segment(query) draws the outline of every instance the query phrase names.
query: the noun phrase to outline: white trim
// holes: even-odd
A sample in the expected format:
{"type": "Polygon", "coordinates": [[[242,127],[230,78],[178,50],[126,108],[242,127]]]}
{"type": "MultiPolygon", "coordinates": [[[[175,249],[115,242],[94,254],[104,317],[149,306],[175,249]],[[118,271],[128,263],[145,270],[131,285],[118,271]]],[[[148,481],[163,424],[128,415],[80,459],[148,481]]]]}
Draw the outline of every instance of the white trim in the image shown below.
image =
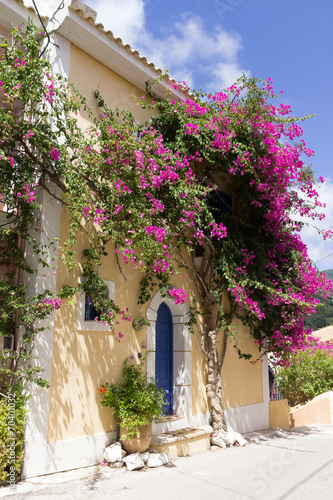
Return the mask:
{"type": "Polygon", "coordinates": [[[185,324],[189,317],[189,309],[187,304],[177,304],[171,299],[167,297],[162,297],[161,293],[157,292],[152,299],[147,310],[146,317],[150,321],[150,325],[147,330],[147,350],[148,354],[147,363],[147,373],[149,377],[155,378],[156,325],[157,312],[160,305],[164,302],[169,308],[172,314],[173,326],[173,414],[183,416],[182,420],[160,424],[153,423],[153,433],[164,432],[160,429],[173,430],[189,425],[192,418],[192,341],[191,336],[185,324]]]}
{"type": "MultiPolygon", "coordinates": [[[[145,92],[146,90],[146,82],[153,82],[163,71],[154,67],[154,63],[148,63],[146,58],[139,55],[137,51],[133,50],[119,39],[115,39],[110,31],[106,32],[102,27],[102,25],[87,21],[81,14],[69,5],[67,15],[62,21],[58,31],[63,36],[76,46],[136,87],[145,92]]],[[[160,81],[155,84],[153,90],[154,94],[163,99],[166,99],[166,92],[170,92],[171,98],[184,99],[185,94],[181,90],[175,89],[165,81],[160,81]]]]}
{"type": "Polygon", "coordinates": [[[10,32],[14,26],[20,25],[23,29],[27,24],[29,16],[33,18],[35,24],[40,26],[40,23],[37,17],[34,13],[30,12],[23,6],[12,0],[1,0],[0,7],[0,22],[3,27],[10,32]]]}
{"type": "Polygon", "coordinates": [[[117,435],[116,431],[102,433],[91,436],[83,436],[78,438],[61,441],[54,443],[47,443],[43,450],[43,455],[40,455],[38,448],[34,449],[31,455],[30,466],[23,471],[23,479],[49,473],[64,471],[92,465],[100,463],[103,459],[105,449],[112,441],[116,439],[117,435]]]}
{"type": "MultiPolygon", "coordinates": [[[[50,388],[41,388],[29,383],[28,391],[32,396],[28,403],[29,410],[25,436],[25,448],[23,466],[23,475],[28,475],[30,470],[35,468],[44,463],[47,444],[48,421],[50,394],[50,388]]],[[[43,377],[51,383],[51,375],[54,329],[54,312],[46,319],[38,324],[46,329],[36,336],[32,356],[39,358],[34,362],[44,368],[43,377]]],[[[40,223],[44,230],[40,235],[41,243],[47,244],[47,238],[59,237],[61,207],[59,202],[52,198],[45,190],[38,194],[38,201],[41,207],[40,212],[40,223]]],[[[32,275],[24,275],[24,281],[30,288],[32,293],[41,293],[46,289],[56,292],[56,276],[51,269],[46,269],[36,263],[36,257],[27,245],[26,252],[27,258],[38,271],[37,279],[32,275]]],[[[50,246],[50,256],[56,259],[58,255],[58,244],[54,252],[50,246]]],[[[62,196],[60,190],[54,187],[55,193],[58,197],[62,196]]]]}
{"type": "MultiPolygon", "coordinates": [[[[50,389],[40,388],[35,385],[30,385],[29,390],[32,396],[28,403],[29,412],[27,422],[25,437],[25,447],[22,473],[24,477],[35,475],[36,470],[46,470],[47,464],[54,461],[55,457],[50,456],[50,450],[47,441],[50,393],[50,389]]],[[[41,243],[47,244],[48,239],[60,237],[61,204],[44,191],[38,193],[38,201],[40,205],[40,222],[43,230],[40,234],[41,243]]],[[[44,368],[43,377],[51,383],[51,376],[54,330],[54,312],[39,326],[45,326],[46,330],[36,336],[33,354],[39,358],[37,362],[44,368]]],[[[28,247],[26,249],[27,257],[38,271],[38,278],[25,274],[24,281],[32,287],[33,293],[42,292],[46,289],[56,292],[56,276],[51,269],[46,269],[37,264],[36,258],[28,247]]],[[[64,62],[58,69],[64,77],[68,77],[69,71],[70,44],[60,36],[57,40],[64,62]]],[[[59,199],[62,195],[61,190],[54,185],[51,189],[59,199]]],[[[50,257],[58,258],[58,243],[54,251],[50,247],[50,257]]],[[[53,52],[52,56],[57,57],[53,52]]]]}

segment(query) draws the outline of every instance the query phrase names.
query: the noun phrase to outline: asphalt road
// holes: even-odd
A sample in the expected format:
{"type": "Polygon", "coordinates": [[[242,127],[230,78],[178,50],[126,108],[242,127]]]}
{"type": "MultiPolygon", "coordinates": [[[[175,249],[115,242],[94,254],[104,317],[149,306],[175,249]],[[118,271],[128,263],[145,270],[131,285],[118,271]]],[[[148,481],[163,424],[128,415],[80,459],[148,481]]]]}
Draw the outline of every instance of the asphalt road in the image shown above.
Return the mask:
{"type": "Polygon", "coordinates": [[[208,451],[191,456],[178,458],[168,465],[160,468],[129,472],[124,468],[118,470],[97,466],[28,479],[18,484],[13,492],[9,487],[0,488],[0,498],[64,500],[85,499],[140,500],[204,500],[210,498],[228,500],[290,500],[329,500],[333,498],[333,425],[317,424],[319,425],[280,431],[267,430],[246,436],[252,440],[247,446],[222,449],[215,447],[208,451]]]}

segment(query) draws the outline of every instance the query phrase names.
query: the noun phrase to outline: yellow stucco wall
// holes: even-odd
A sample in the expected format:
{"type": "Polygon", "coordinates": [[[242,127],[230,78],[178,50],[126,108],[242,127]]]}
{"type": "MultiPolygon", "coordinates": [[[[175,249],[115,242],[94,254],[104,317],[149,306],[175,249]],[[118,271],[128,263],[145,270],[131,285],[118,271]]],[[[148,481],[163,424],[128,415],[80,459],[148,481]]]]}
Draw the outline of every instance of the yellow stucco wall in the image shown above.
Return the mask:
{"type": "Polygon", "coordinates": [[[284,399],[279,400],[273,400],[269,402],[269,424],[270,428],[277,429],[282,429],[289,428],[289,413],[288,400],[284,399]]]}
{"type": "MultiPolygon", "coordinates": [[[[101,396],[97,392],[97,388],[105,382],[115,382],[120,379],[122,363],[125,358],[132,355],[138,360],[137,354],[144,351],[140,346],[145,338],[141,332],[136,333],[129,322],[121,320],[118,326],[124,337],[119,343],[111,333],[104,331],[77,331],[78,307],[78,293],[74,298],[74,306],[68,299],[56,314],[52,369],[48,440],[50,442],[108,431],[115,427],[110,409],[100,407],[101,396]]],[[[136,303],[139,291],[140,275],[132,272],[130,268],[126,270],[127,283],[125,283],[117,265],[114,252],[110,252],[102,266],[101,275],[103,279],[116,282],[116,302],[124,307],[128,307],[134,317],[145,314],[145,310],[139,312],[139,307],[136,303]]],[[[63,262],[59,262],[57,281],[58,290],[65,284],[76,286],[82,273],[80,266],[69,274],[63,262]]],[[[68,236],[67,216],[62,212],[59,243],[61,249],[68,236]]],[[[86,245],[83,239],[79,239],[75,248],[78,262],[86,245]]]]}
{"type": "MultiPolygon", "coordinates": [[[[87,100],[89,107],[97,114],[100,112],[97,106],[94,91],[98,90],[107,105],[113,110],[117,108],[121,111],[131,111],[135,119],[139,123],[144,123],[151,115],[151,110],[144,110],[141,106],[137,106],[134,99],[142,100],[143,95],[142,91],[78,48],[72,45],[71,53],[69,79],[87,100]]],[[[81,113],[79,120],[80,125],[85,129],[90,123],[87,114],[81,113]]]]}
{"type": "MultiPolygon", "coordinates": [[[[262,386],[262,376],[261,363],[257,362],[253,365],[248,360],[239,358],[237,351],[231,341],[228,341],[226,356],[222,369],[222,400],[224,408],[232,408],[261,402],[263,401],[262,386]]],[[[237,332],[236,339],[238,347],[243,354],[252,354],[254,360],[258,359],[258,348],[250,334],[248,329],[239,321],[235,320],[233,325],[237,327],[237,332]]]]}
{"type": "Polygon", "coordinates": [[[328,392],[321,394],[305,404],[290,408],[289,419],[289,423],[290,427],[298,427],[306,425],[310,425],[318,423],[331,424],[333,423],[333,391],[328,391],[328,392]]]}
{"type": "MultiPolygon", "coordinates": [[[[136,333],[130,323],[122,321],[119,327],[124,336],[120,343],[108,332],[77,331],[78,297],[74,297],[74,306],[68,299],[55,315],[55,328],[53,350],[49,415],[48,442],[55,442],[85,435],[92,435],[116,429],[111,410],[100,406],[101,397],[96,389],[105,382],[116,382],[120,379],[123,360],[132,354],[138,361],[138,352],[145,353],[145,349],[141,347],[142,342],[147,342],[146,329],[136,333]]],[[[109,106],[124,109],[132,109],[138,121],[145,121],[149,115],[140,108],[136,108],[132,101],[131,95],[141,96],[143,93],[77,48],[72,46],[70,70],[70,80],[87,98],[90,105],[94,107],[93,91],[98,88],[109,106]]],[[[241,406],[262,401],[262,384],[260,362],[253,366],[247,361],[238,359],[236,351],[230,343],[222,371],[223,387],[223,401],[225,408],[241,406]]],[[[136,302],[138,295],[141,274],[126,268],[126,284],[116,262],[115,254],[111,251],[103,263],[101,273],[103,279],[116,282],[116,302],[123,308],[128,307],[133,317],[144,316],[148,305],[140,309],[136,302]]],[[[208,411],[206,395],[206,369],[205,358],[201,351],[199,334],[192,336],[192,414],[202,414],[208,411]]],[[[76,248],[76,256],[79,266],[70,273],[60,260],[57,275],[57,289],[66,284],[76,286],[81,273],[80,262],[83,249],[87,247],[87,242],[79,238],[76,248]]],[[[240,325],[239,346],[242,351],[256,353],[256,347],[245,328],[240,325]]],[[[68,236],[67,216],[63,210],[62,214],[59,239],[60,253],[68,236]]],[[[187,276],[176,278],[176,285],[183,286],[190,296],[194,296],[193,286],[187,276]]],[[[87,116],[82,115],[79,119],[82,127],[88,126],[87,116]]]]}

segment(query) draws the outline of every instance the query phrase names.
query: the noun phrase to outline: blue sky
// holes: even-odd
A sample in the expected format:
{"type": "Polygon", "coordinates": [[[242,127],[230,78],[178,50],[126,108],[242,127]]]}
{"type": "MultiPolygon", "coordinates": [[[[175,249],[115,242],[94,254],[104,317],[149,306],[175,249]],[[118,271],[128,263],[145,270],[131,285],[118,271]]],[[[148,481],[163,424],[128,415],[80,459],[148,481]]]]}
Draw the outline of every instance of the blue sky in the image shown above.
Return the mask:
{"type": "MultiPolygon", "coordinates": [[[[171,76],[178,80],[187,80],[192,88],[214,91],[220,90],[233,83],[243,71],[249,75],[264,79],[271,77],[276,91],[284,91],[282,102],[290,104],[296,116],[317,115],[300,125],[304,128],[304,138],[310,148],[315,150],[313,166],[317,177],[322,176],[328,181],[320,188],[321,200],[326,203],[326,218],[322,226],[333,231],[333,163],[331,148],[333,143],[332,122],[333,111],[332,82],[333,72],[332,65],[333,43],[332,21],[333,17],[333,3],[329,0],[281,0],[277,1],[249,0],[213,0],[205,2],[201,0],[162,0],[84,0],[98,12],[97,20],[123,40],[162,69],[168,68],[171,76]]],[[[303,232],[303,240],[307,243],[310,256],[321,270],[333,268],[333,240],[324,243],[314,230],[308,229],[303,232]]]]}

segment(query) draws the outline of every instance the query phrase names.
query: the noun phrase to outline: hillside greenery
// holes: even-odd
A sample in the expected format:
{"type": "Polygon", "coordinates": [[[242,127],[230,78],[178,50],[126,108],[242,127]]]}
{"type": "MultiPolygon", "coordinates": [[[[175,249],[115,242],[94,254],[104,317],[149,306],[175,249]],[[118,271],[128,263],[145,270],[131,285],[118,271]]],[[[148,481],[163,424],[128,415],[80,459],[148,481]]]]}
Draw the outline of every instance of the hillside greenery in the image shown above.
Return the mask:
{"type": "MultiPolygon", "coordinates": [[[[333,325],[333,299],[331,296],[323,297],[320,293],[315,295],[315,298],[319,300],[319,304],[315,308],[317,313],[312,316],[305,319],[305,326],[313,331],[332,325],[333,325]]],[[[327,278],[333,281],[333,269],[323,271],[327,278]]]]}

